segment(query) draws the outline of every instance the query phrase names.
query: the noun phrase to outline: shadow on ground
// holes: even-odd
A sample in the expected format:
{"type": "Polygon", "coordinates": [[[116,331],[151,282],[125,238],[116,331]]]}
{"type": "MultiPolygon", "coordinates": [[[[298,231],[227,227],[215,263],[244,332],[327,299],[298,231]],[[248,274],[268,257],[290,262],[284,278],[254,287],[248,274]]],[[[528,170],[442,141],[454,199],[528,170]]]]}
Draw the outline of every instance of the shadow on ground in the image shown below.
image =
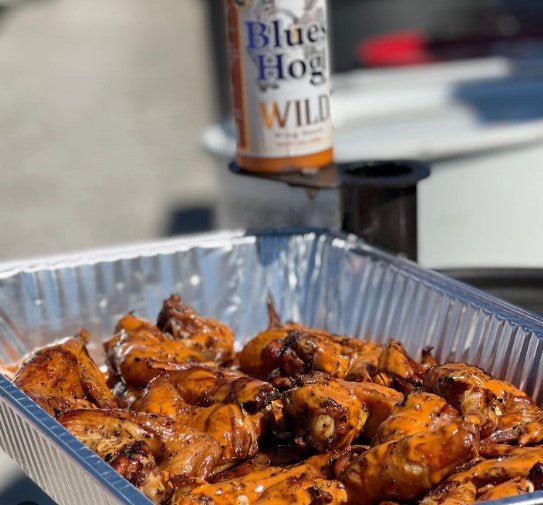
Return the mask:
{"type": "Polygon", "coordinates": [[[0,491],[0,504],[5,505],[56,505],[54,501],[45,494],[32,480],[22,474],[21,476],[14,479],[13,481],[0,491]]]}

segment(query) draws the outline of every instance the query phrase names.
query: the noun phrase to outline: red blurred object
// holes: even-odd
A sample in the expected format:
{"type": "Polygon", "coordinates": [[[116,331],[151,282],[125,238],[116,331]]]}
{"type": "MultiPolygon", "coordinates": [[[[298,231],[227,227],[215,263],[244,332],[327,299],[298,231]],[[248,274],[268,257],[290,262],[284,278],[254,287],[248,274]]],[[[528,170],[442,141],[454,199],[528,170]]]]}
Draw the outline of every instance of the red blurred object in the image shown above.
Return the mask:
{"type": "Polygon", "coordinates": [[[425,34],[415,31],[407,31],[380,36],[371,38],[359,43],[356,50],[356,57],[359,63],[365,66],[374,67],[397,66],[403,66],[435,62],[439,60],[429,49],[429,40],[425,34]]]}

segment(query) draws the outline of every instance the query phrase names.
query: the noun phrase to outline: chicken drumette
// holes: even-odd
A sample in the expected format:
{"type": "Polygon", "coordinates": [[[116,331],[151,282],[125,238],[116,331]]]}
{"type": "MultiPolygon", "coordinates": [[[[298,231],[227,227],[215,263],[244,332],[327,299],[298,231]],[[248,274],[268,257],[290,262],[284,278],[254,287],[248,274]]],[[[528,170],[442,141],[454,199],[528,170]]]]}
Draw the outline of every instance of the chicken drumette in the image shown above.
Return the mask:
{"type": "Polygon", "coordinates": [[[322,373],[316,373],[298,378],[295,387],[285,392],[283,397],[286,428],[291,428],[295,436],[295,442],[302,447],[308,446],[320,451],[345,448],[363,433],[368,440],[373,437],[378,427],[388,416],[396,403],[403,399],[401,393],[381,385],[370,383],[356,383],[334,378],[322,373]]]}

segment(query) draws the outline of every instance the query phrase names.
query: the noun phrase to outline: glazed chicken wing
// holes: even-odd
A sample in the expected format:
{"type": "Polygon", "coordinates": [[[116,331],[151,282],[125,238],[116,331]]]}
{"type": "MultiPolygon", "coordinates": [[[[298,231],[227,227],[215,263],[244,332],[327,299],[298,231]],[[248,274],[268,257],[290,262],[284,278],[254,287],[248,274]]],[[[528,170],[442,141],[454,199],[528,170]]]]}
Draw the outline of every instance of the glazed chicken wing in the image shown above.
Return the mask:
{"type": "Polygon", "coordinates": [[[442,398],[436,395],[420,391],[416,391],[411,393],[402,401],[395,406],[392,411],[390,416],[380,425],[375,436],[372,441],[373,446],[379,445],[387,442],[394,441],[422,432],[433,431],[442,427],[458,417],[458,412],[442,398]]]}
{"type": "Polygon", "coordinates": [[[464,415],[477,415],[482,421],[482,437],[489,437],[492,442],[501,442],[518,441],[522,445],[539,441],[539,435],[543,430],[542,420],[543,412],[531,399],[528,395],[506,381],[501,381],[486,373],[479,368],[461,363],[449,363],[431,368],[426,372],[424,380],[425,388],[443,397],[464,415]]]}
{"type": "Polygon", "coordinates": [[[478,430],[472,419],[458,419],[436,431],[420,433],[406,438],[377,446],[362,454],[339,475],[339,480],[346,485],[349,497],[349,503],[360,505],[373,505],[387,499],[402,501],[413,501],[430,490],[450,474],[460,465],[470,460],[477,454],[478,444],[478,430]]]}
{"type": "Polygon", "coordinates": [[[329,459],[335,459],[329,455],[321,455],[311,458],[302,464],[289,467],[272,467],[254,471],[244,476],[212,484],[204,483],[187,490],[180,490],[175,493],[172,501],[172,505],[238,505],[288,505],[294,503],[305,505],[329,504],[334,505],[347,503],[347,496],[344,486],[337,481],[329,479],[325,469],[330,466],[329,459]]]}
{"type": "Polygon", "coordinates": [[[340,336],[318,329],[312,329],[296,323],[281,324],[273,305],[269,302],[268,309],[270,320],[270,329],[260,333],[245,345],[239,356],[241,370],[254,377],[265,379],[274,371],[276,376],[295,377],[301,374],[319,371],[327,373],[332,376],[352,380],[371,380],[371,375],[375,370],[382,347],[378,344],[340,336]]]}
{"type": "MultiPolygon", "coordinates": [[[[515,496],[515,492],[525,489],[526,480],[530,481],[533,488],[537,489],[540,484],[541,468],[539,462],[543,460],[543,448],[539,447],[532,448],[520,448],[514,449],[506,456],[494,459],[484,460],[472,465],[467,469],[457,472],[422,500],[421,505],[452,505],[457,496],[469,490],[474,489],[481,494],[492,497],[485,500],[501,498],[508,496],[515,496]]],[[[469,499],[465,494],[463,503],[467,504],[474,503],[476,499],[476,493],[469,499]]],[[[484,501],[480,497],[479,501],[484,501]]]]}
{"type": "Polygon", "coordinates": [[[336,380],[319,374],[303,377],[299,381],[300,385],[286,392],[283,397],[285,421],[287,427],[291,426],[295,437],[295,443],[303,447],[308,446],[320,451],[345,448],[355,440],[360,434],[368,417],[368,409],[366,405],[361,403],[351,391],[336,380]]]}
{"type": "Polygon", "coordinates": [[[53,416],[57,415],[67,408],[87,407],[116,408],[117,404],[113,394],[108,388],[104,377],[96,365],[89,356],[86,349],[86,332],[80,335],[64,339],[31,354],[23,363],[13,378],[13,383],[31,397],[53,416]]]}
{"type": "Polygon", "coordinates": [[[308,446],[320,451],[345,448],[363,433],[366,437],[371,439],[379,426],[390,413],[392,409],[403,397],[399,392],[386,387],[371,383],[356,383],[333,378],[323,373],[316,373],[301,377],[296,381],[297,386],[286,392],[283,397],[286,427],[292,427],[295,437],[295,442],[302,447],[308,446]]]}
{"type": "Polygon", "coordinates": [[[104,344],[107,357],[112,376],[122,380],[131,387],[144,387],[155,377],[161,374],[163,367],[172,364],[191,362],[202,362],[206,360],[201,353],[187,345],[184,340],[174,340],[162,333],[158,328],[147,321],[138,318],[131,314],[126,314],[117,325],[117,332],[115,336],[104,344]]]}
{"type": "Polygon", "coordinates": [[[261,412],[254,414],[249,414],[240,406],[236,404],[215,404],[208,407],[199,407],[188,405],[179,393],[176,387],[169,380],[167,376],[159,376],[152,380],[141,396],[129,408],[134,412],[146,412],[171,417],[183,425],[211,436],[219,442],[222,450],[222,465],[227,467],[239,460],[254,456],[258,450],[258,442],[264,431],[265,413],[261,412]]]}
{"type": "Polygon", "coordinates": [[[389,344],[379,356],[378,367],[378,371],[391,377],[393,386],[403,392],[408,393],[417,388],[422,387],[425,369],[425,367],[415,361],[409,356],[401,343],[396,340],[391,340],[389,344]]]}
{"type": "Polygon", "coordinates": [[[234,339],[232,331],[225,325],[209,318],[205,318],[199,314],[191,307],[185,304],[179,295],[172,295],[169,299],[165,300],[157,321],[157,327],[162,331],[169,334],[176,341],[182,341],[189,348],[196,351],[202,356],[204,361],[210,361],[225,365],[234,359],[234,339]]]}
{"type": "Polygon", "coordinates": [[[481,502],[491,501],[506,498],[523,495],[524,494],[534,492],[534,485],[529,480],[518,477],[511,480],[495,486],[491,486],[486,490],[481,493],[476,501],[481,502]]]}
{"type": "Polygon", "coordinates": [[[212,404],[228,404],[232,403],[240,405],[250,412],[256,412],[267,406],[274,400],[280,397],[280,393],[271,384],[248,376],[236,371],[192,363],[186,363],[179,365],[165,365],[161,367],[164,376],[177,391],[184,401],[191,405],[200,406],[208,406],[212,404]]]}
{"type": "Polygon", "coordinates": [[[285,338],[270,341],[261,351],[261,358],[266,370],[274,370],[278,376],[291,377],[296,377],[301,374],[319,371],[326,373],[334,377],[343,378],[349,377],[350,380],[371,380],[371,374],[374,370],[382,347],[377,344],[339,336],[320,331],[306,330],[290,330],[285,338]]]}

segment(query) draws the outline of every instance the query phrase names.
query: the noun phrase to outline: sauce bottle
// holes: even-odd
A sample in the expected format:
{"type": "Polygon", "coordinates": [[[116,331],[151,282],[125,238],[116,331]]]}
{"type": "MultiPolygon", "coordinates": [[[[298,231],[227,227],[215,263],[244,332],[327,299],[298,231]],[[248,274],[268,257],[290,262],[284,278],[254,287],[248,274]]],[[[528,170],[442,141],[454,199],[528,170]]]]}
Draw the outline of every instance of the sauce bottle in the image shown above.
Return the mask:
{"type": "Polygon", "coordinates": [[[330,67],[326,0],[226,0],[227,31],[233,102],[233,113],[237,136],[237,163],[243,169],[255,172],[274,173],[294,171],[313,171],[331,163],[333,158],[332,129],[330,118],[330,67]]]}

